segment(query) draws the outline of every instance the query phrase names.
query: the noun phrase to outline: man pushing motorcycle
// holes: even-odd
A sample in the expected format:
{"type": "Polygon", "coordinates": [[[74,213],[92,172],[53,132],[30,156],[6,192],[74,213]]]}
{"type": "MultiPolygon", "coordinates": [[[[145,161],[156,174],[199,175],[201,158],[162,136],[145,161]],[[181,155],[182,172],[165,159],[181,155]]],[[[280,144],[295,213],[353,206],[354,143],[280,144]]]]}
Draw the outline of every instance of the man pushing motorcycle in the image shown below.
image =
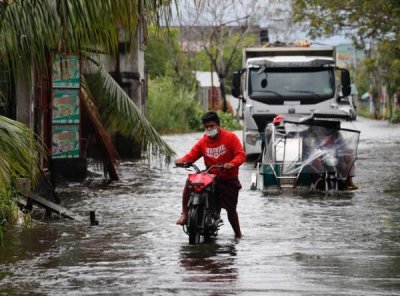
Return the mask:
{"type": "MultiPolygon", "coordinates": [[[[190,162],[194,162],[203,156],[205,165],[207,168],[213,165],[223,165],[224,169],[212,169],[210,173],[218,175],[216,186],[216,191],[219,196],[219,204],[218,209],[224,208],[227,212],[228,219],[233,229],[236,238],[242,237],[237,209],[239,191],[242,187],[238,178],[239,166],[245,162],[246,158],[242,144],[236,135],[232,132],[223,129],[220,125],[220,120],[216,112],[211,111],[204,114],[202,118],[202,122],[205,129],[205,134],[192,148],[186,155],[181,158],[175,160],[175,165],[180,166],[185,163],[190,162]]],[[[190,196],[190,191],[188,188],[188,182],[186,182],[183,192],[182,199],[182,213],[176,224],[180,225],[184,225],[188,218],[188,203],[190,196]]]]}

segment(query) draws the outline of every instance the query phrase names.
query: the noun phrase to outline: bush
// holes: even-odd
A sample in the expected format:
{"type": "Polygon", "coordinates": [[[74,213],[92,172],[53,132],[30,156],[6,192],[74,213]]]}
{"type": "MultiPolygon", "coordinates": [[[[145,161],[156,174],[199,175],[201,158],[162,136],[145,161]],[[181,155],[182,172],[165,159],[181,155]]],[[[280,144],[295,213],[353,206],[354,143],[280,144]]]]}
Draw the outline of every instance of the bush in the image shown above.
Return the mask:
{"type": "Polygon", "coordinates": [[[0,190],[0,225],[4,226],[6,224],[15,224],[18,218],[18,208],[19,210],[16,200],[16,194],[15,194],[10,190],[8,190],[4,188],[3,188],[1,189],[0,190]]]}
{"type": "Polygon", "coordinates": [[[232,113],[231,113],[219,111],[217,112],[221,122],[221,126],[226,129],[229,130],[239,130],[241,129],[241,125],[233,115],[232,113]]]}
{"type": "MultiPolygon", "coordinates": [[[[238,130],[242,129],[240,124],[237,120],[232,114],[227,112],[217,111],[217,113],[220,119],[220,124],[224,129],[232,131],[234,130],[238,130]]],[[[207,111],[201,111],[203,112],[198,115],[199,121],[198,119],[198,124],[195,129],[197,131],[203,131],[204,129],[201,119],[202,115],[207,111]]]]}
{"type": "Polygon", "coordinates": [[[16,194],[11,190],[5,188],[1,188],[0,191],[0,245],[2,245],[3,231],[8,225],[12,225],[16,223],[18,219],[18,212],[19,210],[18,205],[16,201],[16,194]]]}
{"type": "Polygon", "coordinates": [[[186,132],[194,130],[201,124],[201,116],[204,112],[198,103],[195,96],[195,92],[187,89],[176,84],[172,78],[168,77],[159,77],[149,81],[148,108],[148,113],[147,118],[154,128],[160,133],[169,133],[186,132]]]}
{"type": "MultiPolygon", "coordinates": [[[[154,128],[161,134],[170,133],[177,133],[195,131],[201,131],[204,129],[201,120],[202,115],[206,112],[199,104],[196,98],[196,92],[187,89],[170,77],[157,77],[159,78],[149,80],[148,109],[147,118],[154,128]]],[[[226,113],[218,111],[222,127],[228,130],[235,130],[242,129],[236,118],[230,113],[226,113]]]]}

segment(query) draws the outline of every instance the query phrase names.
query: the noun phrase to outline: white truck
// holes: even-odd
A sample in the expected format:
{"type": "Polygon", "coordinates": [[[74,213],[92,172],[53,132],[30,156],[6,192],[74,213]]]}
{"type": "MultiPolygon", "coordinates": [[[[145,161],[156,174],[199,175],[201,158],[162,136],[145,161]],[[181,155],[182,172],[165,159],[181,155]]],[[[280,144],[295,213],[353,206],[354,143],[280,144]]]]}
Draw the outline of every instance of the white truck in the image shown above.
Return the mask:
{"type": "Polygon", "coordinates": [[[243,48],[243,65],[242,69],[233,73],[233,82],[232,95],[243,102],[243,142],[245,150],[247,156],[261,154],[261,141],[266,126],[275,116],[288,114],[305,115],[311,115],[327,119],[349,119],[346,113],[338,109],[338,103],[341,98],[349,95],[351,90],[349,70],[339,69],[336,65],[336,56],[335,47],[329,46],[320,47],[300,46],[273,46],[260,48],[243,48]]]}

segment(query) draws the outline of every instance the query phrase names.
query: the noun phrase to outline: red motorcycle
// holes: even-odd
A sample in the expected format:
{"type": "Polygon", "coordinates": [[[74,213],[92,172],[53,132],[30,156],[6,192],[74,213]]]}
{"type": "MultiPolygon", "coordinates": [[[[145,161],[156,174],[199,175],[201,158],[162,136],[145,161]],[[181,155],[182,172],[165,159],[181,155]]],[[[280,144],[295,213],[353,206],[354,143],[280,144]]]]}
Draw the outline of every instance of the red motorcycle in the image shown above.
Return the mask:
{"type": "Polygon", "coordinates": [[[200,244],[200,237],[202,236],[206,239],[212,237],[217,237],[219,228],[224,224],[220,217],[220,209],[218,209],[218,198],[215,192],[215,184],[217,175],[209,173],[212,168],[223,168],[223,165],[214,165],[204,170],[200,170],[195,164],[189,163],[185,163],[181,166],[187,169],[192,168],[196,171],[188,175],[188,187],[191,192],[188,204],[188,218],[187,223],[183,227],[184,232],[189,235],[189,244],[200,244]]]}

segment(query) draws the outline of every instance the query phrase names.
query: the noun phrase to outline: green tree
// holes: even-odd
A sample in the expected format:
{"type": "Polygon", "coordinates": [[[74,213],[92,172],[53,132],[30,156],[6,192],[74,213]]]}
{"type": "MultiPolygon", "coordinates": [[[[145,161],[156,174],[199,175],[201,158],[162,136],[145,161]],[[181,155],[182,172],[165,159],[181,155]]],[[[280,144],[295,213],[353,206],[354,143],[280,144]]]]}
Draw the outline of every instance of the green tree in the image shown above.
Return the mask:
{"type": "Polygon", "coordinates": [[[145,58],[147,70],[150,78],[149,83],[147,116],[150,122],[160,133],[183,132],[192,130],[197,128],[201,123],[200,119],[202,111],[195,96],[195,78],[190,69],[188,59],[183,53],[178,41],[179,33],[179,29],[175,28],[156,28],[152,27],[149,31],[149,38],[146,49],[145,58]]]}
{"type": "Polygon", "coordinates": [[[250,41],[247,37],[259,18],[258,12],[260,9],[260,5],[259,1],[223,0],[218,1],[206,0],[202,0],[198,6],[193,5],[190,1],[186,1],[187,6],[186,11],[190,16],[190,20],[184,20],[182,16],[179,23],[188,29],[188,42],[200,44],[204,53],[200,55],[195,60],[191,60],[191,64],[198,62],[201,68],[208,64],[207,70],[218,73],[221,94],[223,101],[223,111],[227,111],[226,93],[225,82],[232,70],[232,65],[241,58],[241,49],[247,45],[245,41],[250,41]]]}
{"type": "Polygon", "coordinates": [[[171,29],[159,29],[152,27],[149,30],[149,39],[146,46],[145,57],[146,68],[150,77],[151,78],[155,78],[160,76],[164,76],[171,72],[173,68],[172,57],[177,55],[176,54],[178,50],[176,46],[177,30],[171,29]]]}
{"type": "Polygon", "coordinates": [[[385,115],[389,119],[393,117],[393,112],[395,103],[395,99],[396,95],[399,90],[400,86],[400,44],[398,44],[394,41],[390,40],[383,40],[378,45],[378,53],[376,61],[377,66],[381,71],[382,82],[387,86],[387,91],[388,95],[387,102],[387,111],[385,115]]]}
{"type": "Polygon", "coordinates": [[[361,1],[357,0],[342,1],[338,0],[329,1],[319,0],[293,0],[293,13],[295,21],[303,23],[311,38],[316,38],[324,36],[332,36],[338,34],[344,34],[358,44],[363,45],[366,40],[385,40],[389,39],[396,40],[400,40],[400,2],[397,0],[387,0],[383,1],[365,0],[361,1]]]}
{"type": "MultiPolygon", "coordinates": [[[[367,57],[362,68],[367,71],[367,75],[363,74],[357,76],[362,78],[361,84],[369,83],[368,90],[373,94],[375,106],[375,110],[379,111],[379,102],[376,100],[378,96],[382,85],[386,85],[389,96],[388,105],[389,115],[387,116],[392,117],[393,97],[400,85],[399,76],[400,46],[400,2],[396,0],[375,1],[371,0],[358,1],[358,0],[343,1],[335,0],[331,1],[315,0],[293,0],[294,6],[294,19],[298,22],[303,23],[310,37],[315,38],[324,36],[327,37],[339,34],[343,34],[352,40],[356,46],[365,49],[367,57]]],[[[374,117],[378,117],[377,111],[374,117]]]]}
{"type": "Polygon", "coordinates": [[[159,25],[160,20],[167,18],[170,13],[170,1],[166,0],[139,1],[123,0],[85,1],[63,0],[17,0],[0,3],[0,64],[6,65],[15,70],[18,75],[38,71],[43,74],[48,72],[48,61],[50,52],[55,51],[76,54],[80,54],[92,67],[97,68],[96,83],[91,82],[87,86],[90,92],[95,93],[100,88],[105,91],[101,97],[96,97],[100,114],[107,114],[107,125],[115,131],[127,136],[133,136],[144,150],[157,154],[163,154],[168,157],[172,155],[173,151],[162,139],[114,79],[104,70],[104,66],[100,63],[101,55],[96,53],[108,54],[114,56],[118,53],[119,33],[124,32],[124,38],[132,44],[135,39],[138,26],[143,23],[159,25]]]}
{"type": "Polygon", "coordinates": [[[230,92],[232,75],[233,71],[237,70],[242,68],[242,48],[249,47],[254,47],[257,42],[256,40],[256,36],[252,35],[247,35],[248,33],[241,35],[244,33],[235,33],[231,28],[232,32],[226,33],[222,40],[222,44],[218,46],[220,46],[220,50],[215,50],[213,55],[210,51],[214,48],[210,44],[210,48],[204,46],[204,52],[201,54],[205,55],[208,60],[208,64],[212,63],[213,67],[217,72],[220,79],[221,85],[221,92],[223,89],[223,96],[230,92]]]}
{"type": "MultiPolygon", "coordinates": [[[[115,57],[118,53],[119,38],[121,31],[125,34],[124,38],[131,45],[135,39],[137,30],[142,23],[144,31],[147,24],[159,25],[161,20],[168,20],[171,10],[171,0],[134,1],[128,0],[10,0],[0,2],[0,65],[12,70],[15,76],[26,81],[27,85],[32,85],[32,73],[44,76],[51,72],[49,60],[53,52],[58,52],[81,55],[86,63],[95,69],[95,75],[87,81],[83,78],[83,85],[86,93],[99,94],[95,98],[99,113],[103,115],[104,124],[112,130],[134,138],[143,150],[156,154],[163,154],[168,158],[174,153],[150,124],[128,96],[100,63],[103,53],[115,57]]],[[[5,190],[0,193],[1,200],[9,200],[12,177],[33,177],[37,175],[39,156],[42,149],[29,127],[0,115],[0,187],[5,190]]]]}
{"type": "Polygon", "coordinates": [[[148,117],[153,126],[161,133],[169,133],[186,132],[195,130],[202,126],[200,119],[205,110],[202,110],[195,97],[195,92],[190,90],[186,87],[176,82],[174,78],[170,76],[164,76],[149,80],[149,87],[148,117]]]}
{"type": "Polygon", "coordinates": [[[187,58],[180,47],[178,39],[180,32],[178,28],[173,28],[165,27],[161,28],[151,27],[149,31],[149,37],[146,48],[145,57],[146,67],[151,78],[155,78],[161,76],[170,76],[174,78],[174,83],[179,83],[190,88],[193,86],[194,80],[191,70],[189,66],[189,62],[187,58]]]}

